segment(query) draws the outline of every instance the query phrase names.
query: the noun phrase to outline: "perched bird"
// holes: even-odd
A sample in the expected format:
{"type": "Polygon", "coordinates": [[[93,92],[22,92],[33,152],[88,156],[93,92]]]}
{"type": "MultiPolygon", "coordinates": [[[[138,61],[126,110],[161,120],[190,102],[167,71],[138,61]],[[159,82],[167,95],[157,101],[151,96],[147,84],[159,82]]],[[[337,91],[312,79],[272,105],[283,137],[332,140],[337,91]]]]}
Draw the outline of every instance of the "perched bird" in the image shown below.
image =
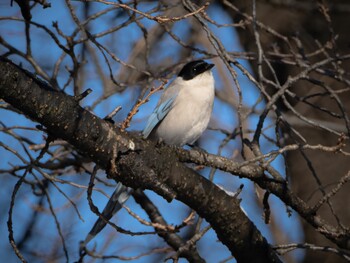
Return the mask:
{"type": "MultiPolygon", "coordinates": [[[[149,118],[145,128],[142,133],[144,138],[160,141],[170,145],[182,146],[186,144],[193,144],[201,135],[207,127],[209,122],[213,106],[214,98],[214,79],[211,70],[215,64],[209,64],[202,60],[197,60],[186,64],[179,73],[176,79],[166,88],[153,112],[149,118]]],[[[99,218],[96,222],[84,242],[84,246],[105,227],[107,221],[111,219],[113,215],[121,209],[123,205],[130,196],[132,189],[125,186],[119,183],[103,211],[102,214],[105,220],[99,218]]]]}

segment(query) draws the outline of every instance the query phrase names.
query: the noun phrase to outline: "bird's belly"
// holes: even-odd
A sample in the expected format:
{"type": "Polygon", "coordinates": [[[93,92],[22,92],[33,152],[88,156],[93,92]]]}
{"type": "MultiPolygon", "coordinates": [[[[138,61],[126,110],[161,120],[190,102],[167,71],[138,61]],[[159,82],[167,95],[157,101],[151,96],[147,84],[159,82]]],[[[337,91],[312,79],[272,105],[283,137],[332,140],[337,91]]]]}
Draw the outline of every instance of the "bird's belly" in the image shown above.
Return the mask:
{"type": "Polygon", "coordinates": [[[156,133],[158,138],[163,141],[167,144],[172,145],[177,145],[181,146],[189,143],[190,144],[195,142],[206,128],[209,122],[212,105],[202,102],[204,103],[199,105],[197,104],[187,103],[183,105],[178,105],[172,109],[166,117],[160,124],[157,129],[156,133]]]}

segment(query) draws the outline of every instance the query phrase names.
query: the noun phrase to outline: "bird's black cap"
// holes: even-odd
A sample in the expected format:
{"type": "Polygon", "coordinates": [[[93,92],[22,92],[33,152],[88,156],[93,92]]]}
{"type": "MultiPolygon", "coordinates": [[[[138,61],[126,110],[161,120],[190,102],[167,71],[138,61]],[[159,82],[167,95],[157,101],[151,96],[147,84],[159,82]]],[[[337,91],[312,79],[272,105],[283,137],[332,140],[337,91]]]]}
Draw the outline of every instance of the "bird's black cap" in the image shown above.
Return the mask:
{"type": "Polygon", "coordinates": [[[198,61],[193,61],[186,64],[179,73],[178,76],[183,78],[185,80],[190,80],[194,78],[200,74],[204,72],[209,70],[214,67],[214,64],[209,64],[202,60],[196,60],[198,61]]]}

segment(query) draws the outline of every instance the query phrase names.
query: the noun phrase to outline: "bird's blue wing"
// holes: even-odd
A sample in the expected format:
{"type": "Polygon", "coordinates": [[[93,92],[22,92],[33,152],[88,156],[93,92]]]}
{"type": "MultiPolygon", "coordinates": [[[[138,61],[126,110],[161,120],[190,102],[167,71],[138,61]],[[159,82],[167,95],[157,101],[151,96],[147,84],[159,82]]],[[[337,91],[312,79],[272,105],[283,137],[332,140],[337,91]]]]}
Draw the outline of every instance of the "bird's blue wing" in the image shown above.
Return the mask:
{"type": "Polygon", "coordinates": [[[162,121],[169,112],[173,106],[174,101],[177,95],[178,94],[174,94],[174,95],[165,101],[163,102],[158,106],[157,106],[149,118],[145,128],[142,133],[143,137],[147,138],[155,127],[162,121]]]}

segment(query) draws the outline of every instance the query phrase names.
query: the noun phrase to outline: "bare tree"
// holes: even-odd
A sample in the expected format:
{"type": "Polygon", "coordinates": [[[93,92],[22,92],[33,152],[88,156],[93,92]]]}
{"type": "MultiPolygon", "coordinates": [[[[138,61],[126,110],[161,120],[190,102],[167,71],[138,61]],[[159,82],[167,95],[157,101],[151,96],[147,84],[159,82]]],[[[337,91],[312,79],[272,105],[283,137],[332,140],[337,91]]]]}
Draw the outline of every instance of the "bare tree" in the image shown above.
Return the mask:
{"type": "Polygon", "coordinates": [[[1,3],[4,12],[0,17],[0,99],[0,154],[3,160],[0,170],[3,186],[1,231],[2,253],[8,261],[17,257],[23,262],[71,261],[86,262],[96,259],[140,260],[154,262],[184,258],[190,262],[277,262],[350,261],[348,200],[350,171],[348,142],[350,129],[347,105],[349,98],[349,58],[346,23],[350,7],[346,1],[247,1],[103,1],[48,1],[36,0],[1,3]],[[161,91],[185,63],[197,58],[213,60],[216,65],[216,100],[210,127],[198,142],[199,149],[176,148],[144,140],[139,134],[161,91]],[[83,240],[115,187],[115,180],[135,189],[133,198],[96,238],[87,248],[79,247],[79,241],[83,240]],[[238,37],[245,51],[238,45],[238,37]]]}

